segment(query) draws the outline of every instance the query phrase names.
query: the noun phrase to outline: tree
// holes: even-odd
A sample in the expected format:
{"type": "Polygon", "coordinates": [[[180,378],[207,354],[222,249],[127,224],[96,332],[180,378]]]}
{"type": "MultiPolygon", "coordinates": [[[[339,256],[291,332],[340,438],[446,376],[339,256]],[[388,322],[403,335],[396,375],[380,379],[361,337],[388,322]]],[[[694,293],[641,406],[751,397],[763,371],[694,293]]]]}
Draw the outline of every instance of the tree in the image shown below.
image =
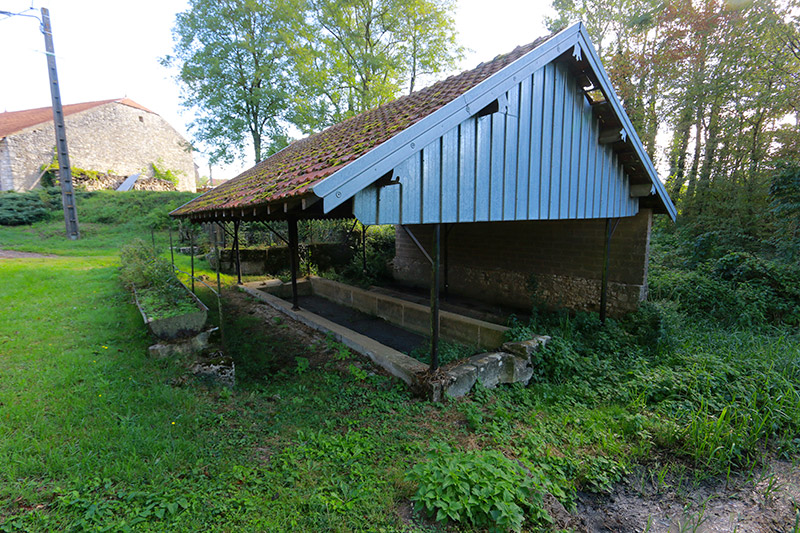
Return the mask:
{"type": "Polygon", "coordinates": [[[309,0],[308,11],[303,24],[293,32],[292,53],[297,60],[296,67],[300,100],[291,121],[308,133],[396,98],[404,86],[413,91],[420,75],[440,73],[453,66],[462,52],[456,43],[451,0],[309,0]]]}
{"type": "Polygon", "coordinates": [[[188,9],[178,15],[173,29],[174,53],[163,58],[162,64],[179,68],[177,77],[182,89],[182,105],[195,110],[196,117],[191,126],[195,138],[207,148],[212,162],[230,162],[237,156],[243,158],[246,144],[251,142],[256,162],[285,143],[285,121],[291,102],[289,94],[291,63],[284,35],[301,14],[289,0],[190,0],[188,9]]]}

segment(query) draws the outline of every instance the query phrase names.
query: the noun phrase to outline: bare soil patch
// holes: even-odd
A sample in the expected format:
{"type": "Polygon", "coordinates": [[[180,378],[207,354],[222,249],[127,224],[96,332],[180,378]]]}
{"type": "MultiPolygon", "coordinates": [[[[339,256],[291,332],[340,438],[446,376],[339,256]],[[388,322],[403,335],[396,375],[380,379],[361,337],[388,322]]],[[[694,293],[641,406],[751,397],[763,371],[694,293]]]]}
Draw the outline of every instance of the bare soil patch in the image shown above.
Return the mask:
{"type": "Polygon", "coordinates": [[[54,255],[42,254],[0,249],[0,259],[6,259],[29,258],[52,258],[59,257],[54,255]]]}

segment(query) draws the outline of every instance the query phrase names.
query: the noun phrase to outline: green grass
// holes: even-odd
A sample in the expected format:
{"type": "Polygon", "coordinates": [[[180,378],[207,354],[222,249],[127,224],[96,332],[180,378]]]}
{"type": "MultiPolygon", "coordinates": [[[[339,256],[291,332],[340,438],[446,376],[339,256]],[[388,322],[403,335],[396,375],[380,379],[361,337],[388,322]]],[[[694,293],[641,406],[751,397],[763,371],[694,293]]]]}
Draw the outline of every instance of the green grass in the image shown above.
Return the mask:
{"type": "MultiPolygon", "coordinates": [[[[419,400],[402,384],[380,374],[364,360],[324,337],[308,345],[295,336],[285,319],[265,321],[228,293],[221,313],[227,353],[236,360],[238,385],[232,391],[185,379],[184,361],[150,359],[145,353],[150,341],[136,307],[118,279],[118,247],[137,237],[151,243],[147,214],[124,223],[99,223],[76,244],[59,236],[60,220],[0,230],[1,247],[60,254],[54,259],[1,260],[0,330],[0,531],[387,531],[436,530],[435,526],[405,524],[398,511],[416,494],[420,480],[408,475],[414,466],[441,456],[443,466],[478,460],[504,465],[495,451],[523,466],[539,486],[573,509],[578,490],[604,492],[642,464],[656,480],[678,471],[686,483],[737,470],[756,469],[768,454],[796,455],[800,441],[800,346],[796,333],[787,330],[723,328],[713,322],[687,318],[671,301],[649,306],[636,316],[601,327],[592,315],[537,315],[533,324],[516,324],[516,335],[526,328],[554,336],[549,348],[539,354],[534,381],[529,387],[508,386],[489,391],[480,387],[468,398],[439,405],[419,400]]],[[[219,324],[216,298],[198,283],[197,291],[210,307],[210,321],[219,324]]],[[[217,276],[197,257],[195,272],[215,288],[217,276]]],[[[154,232],[156,246],[168,260],[167,233],[154,232]]],[[[176,254],[176,266],[188,273],[190,257],[176,254]]],[[[530,516],[540,514],[535,501],[525,508],[530,516]]],[[[222,284],[230,289],[236,278],[223,274],[222,284]]],[[[522,528],[534,532],[540,527],[526,519],[522,528]]]]}

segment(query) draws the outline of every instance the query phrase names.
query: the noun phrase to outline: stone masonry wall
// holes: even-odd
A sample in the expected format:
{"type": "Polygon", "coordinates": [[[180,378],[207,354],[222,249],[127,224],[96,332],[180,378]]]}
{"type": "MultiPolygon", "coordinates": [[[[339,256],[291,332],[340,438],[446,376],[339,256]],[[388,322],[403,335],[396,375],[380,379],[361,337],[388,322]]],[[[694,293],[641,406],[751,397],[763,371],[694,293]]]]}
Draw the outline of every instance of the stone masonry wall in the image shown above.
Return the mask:
{"type": "MultiPolygon", "coordinates": [[[[152,164],[161,160],[163,168],[177,171],[179,179],[178,190],[195,191],[195,169],[188,143],[162,118],[158,115],[117,102],[112,102],[66,117],[67,140],[71,165],[78,168],[125,176],[138,173],[153,177],[152,164]]],[[[10,162],[14,190],[27,190],[33,186],[42,165],[50,163],[53,157],[55,138],[53,122],[37,125],[9,136],[5,140],[10,151],[10,162]]],[[[0,185],[5,190],[8,179],[0,165],[0,185]]]]}
{"type": "Polygon", "coordinates": [[[10,149],[8,144],[7,139],[0,139],[0,191],[9,190],[13,190],[13,178],[12,174],[10,149]]]}
{"type": "MultiPolygon", "coordinates": [[[[564,307],[577,310],[599,311],[605,228],[605,219],[591,220],[537,221],[455,224],[447,237],[449,289],[451,293],[528,311],[534,298],[552,307],[564,307]]],[[[621,219],[610,242],[608,313],[617,315],[635,310],[647,295],[647,268],[652,211],[643,210],[636,216],[621,219]]],[[[430,266],[403,230],[396,231],[396,256],[394,262],[394,276],[399,281],[418,286],[429,286],[430,266]]],[[[426,248],[432,243],[432,226],[408,226],[426,248]]]]}

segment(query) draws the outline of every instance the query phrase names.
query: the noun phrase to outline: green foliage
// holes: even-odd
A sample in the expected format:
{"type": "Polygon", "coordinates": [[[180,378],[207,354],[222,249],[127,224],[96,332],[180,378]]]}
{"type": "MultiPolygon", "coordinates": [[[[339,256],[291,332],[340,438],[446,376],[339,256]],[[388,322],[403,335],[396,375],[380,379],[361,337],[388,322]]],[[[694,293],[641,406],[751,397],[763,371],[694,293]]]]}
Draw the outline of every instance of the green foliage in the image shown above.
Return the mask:
{"type": "Polygon", "coordinates": [[[773,241],[781,254],[789,261],[793,261],[800,252],[800,163],[780,163],[773,175],[769,193],[771,201],[770,208],[772,214],[776,220],[776,234],[773,241]]]}
{"type": "Polygon", "coordinates": [[[163,160],[159,159],[157,163],[151,163],[154,178],[157,179],[166,181],[177,187],[179,183],[179,174],[182,174],[182,171],[174,171],[163,167],[163,160]]]}
{"type": "Polygon", "coordinates": [[[209,151],[212,162],[231,162],[236,156],[243,157],[245,146],[252,141],[255,162],[261,161],[272,141],[284,139],[284,120],[291,103],[289,90],[291,70],[285,38],[303,14],[302,4],[291,0],[260,2],[237,0],[224,4],[211,0],[192,0],[187,10],[178,14],[173,31],[174,55],[163,57],[162,64],[178,69],[176,77],[182,88],[183,106],[195,110],[196,118],[192,125],[193,136],[209,151]]]}
{"type": "Polygon", "coordinates": [[[542,507],[542,495],[539,489],[542,479],[536,479],[519,464],[494,451],[454,452],[450,450],[440,450],[430,455],[427,461],[413,467],[406,478],[419,486],[412,499],[419,509],[423,509],[438,521],[464,522],[479,527],[485,527],[492,531],[520,531],[524,523],[541,524],[551,523],[552,519],[542,507]]]}
{"type": "Polygon", "coordinates": [[[324,127],[392,100],[404,89],[411,91],[420,86],[420,79],[452,69],[463,52],[457,44],[453,17],[454,5],[451,0],[349,0],[343,1],[321,0],[310,2],[302,24],[296,26],[291,45],[298,82],[298,103],[290,120],[304,132],[318,131],[324,127]]]}
{"type": "Polygon", "coordinates": [[[196,304],[186,289],[178,280],[170,263],[156,256],[152,247],[140,239],[136,239],[121,249],[120,254],[121,265],[120,270],[120,278],[128,287],[136,292],[137,299],[149,318],[158,319],[181,315],[196,310],[196,304]]]}
{"type": "Polygon", "coordinates": [[[395,231],[394,226],[387,225],[383,226],[371,226],[367,229],[366,238],[366,262],[364,262],[363,252],[360,239],[360,232],[351,235],[349,244],[353,249],[353,258],[348,266],[343,269],[340,276],[342,280],[363,287],[389,280],[393,277],[389,265],[395,254],[395,231]]]}
{"type": "MultiPolygon", "coordinates": [[[[475,346],[469,346],[454,342],[440,339],[438,360],[440,365],[445,365],[449,363],[467,358],[480,352],[479,348],[475,346]]],[[[431,364],[430,349],[430,342],[425,343],[413,349],[408,355],[426,364],[431,364]]]]}
{"type": "Polygon", "coordinates": [[[27,225],[38,221],[48,219],[51,206],[51,199],[47,193],[43,192],[27,192],[23,193],[11,192],[4,192],[0,193],[0,226],[8,226],[27,225]]]}
{"type": "Polygon", "coordinates": [[[78,206],[80,222],[91,222],[117,226],[126,224],[143,226],[148,229],[164,229],[175,222],[168,216],[170,212],[198,195],[194,193],[143,191],[130,191],[122,193],[111,191],[98,191],[90,193],[82,193],[78,199],[78,206]]]}

